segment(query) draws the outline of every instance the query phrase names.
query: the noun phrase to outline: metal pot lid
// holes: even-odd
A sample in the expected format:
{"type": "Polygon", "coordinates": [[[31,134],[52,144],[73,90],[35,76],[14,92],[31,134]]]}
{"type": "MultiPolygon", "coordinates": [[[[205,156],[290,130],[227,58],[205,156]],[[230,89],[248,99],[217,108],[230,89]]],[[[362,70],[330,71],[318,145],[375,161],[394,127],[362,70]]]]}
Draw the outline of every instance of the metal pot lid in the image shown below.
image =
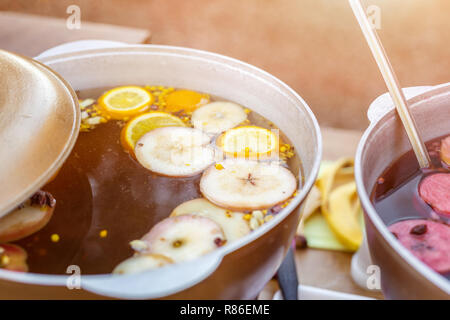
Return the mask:
{"type": "Polygon", "coordinates": [[[79,130],[80,114],[77,97],[71,87],[57,74],[39,62],[0,49],[0,183],[0,217],[4,216],[19,205],[45,184],[58,170],[69,154],[77,138],[79,130]]]}

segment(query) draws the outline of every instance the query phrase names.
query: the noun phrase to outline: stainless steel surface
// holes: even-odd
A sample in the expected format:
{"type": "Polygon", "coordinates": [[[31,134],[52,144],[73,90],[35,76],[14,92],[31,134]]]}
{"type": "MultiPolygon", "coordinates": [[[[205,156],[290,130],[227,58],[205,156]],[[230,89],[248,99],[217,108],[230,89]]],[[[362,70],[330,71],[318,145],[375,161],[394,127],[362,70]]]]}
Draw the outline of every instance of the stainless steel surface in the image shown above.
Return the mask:
{"type": "Polygon", "coordinates": [[[0,195],[0,218],[16,207],[44,184],[60,167],[70,152],[78,134],[80,115],[77,99],[73,91],[64,80],[46,67],[35,61],[0,49],[0,179],[2,183],[0,195]]]}
{"type": "MultiPolygon", "coordinates": [[[[408,138],[403,129],[399,118],[394,109],[371,124],[364,134],[359,144],[355,162],[355,177],[359,195],[365,214],[367,239],[373,262],[381,268],[382,289],[386,298],[395,299],[450,299],[450,282],[426,266],[401,245],[389,231],[375,210],[370,200],[370,194],[379,176],[390,164],[411,148],[408,138]]],[[[450,125],[450,84],[430,91],[408,100],[413,115],[417,120],[418,129],[422,132],[422,138],[426,141],[449,133],[450,125]]]]}
{"type": "Polygon", "coordinates": [[[319,168],[322,151],[320,131],[314,116],[303,99],[283,83],[266,72],[236,60],[212,53],[176,47],[146,45],[87,50],[43,57],[41,61],[59,73],[77,90],[127,84],[160,84],[202,91],[237,102],[259,113],[281,128],[294,145],[302,161],[305,179],[302,189],[286,208],[273,219],[244,238],[190,263],[183,263],[138,275],[115,277],[110,275],[82,276],[82,290],[69,290],[65,288],[67,277],[31,274],[20,274],[0,270],[0,297],[5,288],[11,288],[8,294],[20,297],[41,298],[58,294],[65,298],[80,297],[107,296],[123,298],[156,298],[169,296],[179,298],[254,298],[279,267],[294,235],[299,216],[298,207],[315,181],[319,168]]]}
{"type": "Polygon", "coordinates": [[[299,283],[298,281],[296,264],[295,261],[294,250],[291,246],[288,251],[286,256],[277,272],[277,278],[284,300],[298,300],[299,283]]]}

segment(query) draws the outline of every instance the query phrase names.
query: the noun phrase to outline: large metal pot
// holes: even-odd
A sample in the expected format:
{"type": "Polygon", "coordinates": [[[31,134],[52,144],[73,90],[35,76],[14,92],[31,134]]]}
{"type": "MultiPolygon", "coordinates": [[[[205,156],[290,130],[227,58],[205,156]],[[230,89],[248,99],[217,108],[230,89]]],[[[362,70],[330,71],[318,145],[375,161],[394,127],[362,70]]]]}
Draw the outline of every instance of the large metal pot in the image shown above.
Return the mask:
{"type": "Polygon", "coordinates": [[[99,44],[104,48],[87,49],[84,42],[82,50],[73,44],[48,51],[38,59],[62,76],[76,90],[99,87],[152,83],[202,91],[231,100],[251,108],[279,126],[293,144],[301,159],[305,178],[301,191],[290,204],[271,221],[242,239],[194,261],[183,263],[136,275],[122,276],[100,275],[81,275],[81,290],[69,290],[66,286],[66,280],[72,281],[74,277],[0,271],[0,298],[86,298],[103,297],[126,298],[227,299],[251,299],[256,297],[277,270],[293,238],[300,215],[299,207],[313,184],[319,169],[321,154],[321,137],[317,122],[305,101],[286,85],[266,72],[236,60],[212,53],[183,48],[148,45],[122,45],[107,43],[99,44]]]}
{"type": "MultiPolygon", "coordinates": [[[[370,200],[370,195],[378,178],[387,167],[407,151],[411,149],[409,142],[396,111],[392,109],[392,103],[386,96],[376,100],[369,111],[370,125],[364,134],[359,144],[355,161],[355,174],[358,191],[365,214],[366,234],[370,253],[374,264],[380,267],[382,291],[387,299],[450,299],[450,281],[436,273],[415,257],[399,243],[387,228],[375,210],[370,200]]],[[[422,138],[427,141],[450,133],[450,83],[435,87],[424,87],[407,89],[407,95],[422,92],[408,101],[422,138]]]]}

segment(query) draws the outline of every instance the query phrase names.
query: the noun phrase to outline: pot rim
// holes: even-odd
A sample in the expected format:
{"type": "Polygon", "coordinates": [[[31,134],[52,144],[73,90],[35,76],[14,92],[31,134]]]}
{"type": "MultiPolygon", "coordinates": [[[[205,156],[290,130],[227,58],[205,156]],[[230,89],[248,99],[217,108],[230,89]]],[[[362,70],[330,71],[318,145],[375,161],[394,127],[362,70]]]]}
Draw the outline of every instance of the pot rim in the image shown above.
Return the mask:
{"type": "MultiPolygon", "coordinates": [[[[240,240],[218,249],[211,253],[204,256],[216,256],[219,263],[225,255],[229,254],[245,246],[259,238],[271,230],[280,223],[294,210],[299,206],[300,202],[306,198],[307,194],[312,187],[317,177],[319,170],[322,157],[322,138],[320,128],[318,122],[306,101],[290,87],[282,81],[266,71],[242,61],[219,54],[207,51],[176,46],[146,44],[144,45],[131,45],[125,44],[125,45],[100,48],[79,50],[67,53],[62,53],[51,56],[38,57],[43,64],[50,62],[62,62],[86,56],[137,53],[148,53],[154,51],[160,53],[164,52],[173,55],[193,55],[197,59],[213,61],[218,64],[232,66],[249,75],[259,78],[270,85],[270,82],[279,86],[281,89],[298,101],[294,106],[300,111],[305,112],[310,119],[314,128],[314,133],[317,138],[317,150],[312,167],[310,176],[305,182],[300,191],[286,207],[281,211],[270,221],[264,224],[240,240]],[[304,106],[304,111],[298,105],[300,104],[304,106]]],[[[22,273],[5,270],[0,270],[0,279],[30,284],[54,286],[61,286],[66,284],[66,280],[72,275],[58,275],[31,273],[22,273]]],[[[96,274],[94,275],[82,275],[82,278],[96,280],[109,279],[113,274],[96,274]]],[[[178,288],[176,292],[183,290],[190,286],[186,286],[186,288],[178,288]]],[[[122,275],[121,277],[134,276],[132,275],[122,275]]],[[[210,275],[205,274],[202,280],[210,275]]],[[[184,263],[180,263],[176,265],[181,265],[184,263]]],[[[150,270],[148,274],[153,273],[150,270]]]]}
{"type": "MultiPolygon", "coordinates": [[[[359,197],[365,212],[377,230],[383,238],[395,252],[403,258],[412,268],[416,270],[437,287],[449,294],[450,294],[450,282],[429,267],[417,258],[402,245],[397,240],[384,223],[376,211],[370,199],[370,196],[364,186],[363,177],[362,158],[368,138],[369,139],[380,122],[384,122],[397,114],[395,108],[375,120],[371,122],[369,126],[365,131],[358,145],[355,160],[355,180],[359,197]]],[[[449,94],[450,85],[439,85],[423,93],[408,100],[408,104],[411,109],[415,107],[419,103],[426,100],[430,100],[440,96],[444,88],[447,90],[447,94],[449,94]]]]}

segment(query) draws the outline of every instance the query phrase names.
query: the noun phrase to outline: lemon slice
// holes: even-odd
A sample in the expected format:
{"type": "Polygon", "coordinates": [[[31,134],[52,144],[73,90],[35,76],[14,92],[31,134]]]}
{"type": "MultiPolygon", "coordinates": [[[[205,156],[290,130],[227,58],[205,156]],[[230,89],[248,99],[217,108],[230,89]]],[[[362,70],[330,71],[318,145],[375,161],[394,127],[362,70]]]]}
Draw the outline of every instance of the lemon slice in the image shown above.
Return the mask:
{"type": "Polygon", "coordinates": [[[137,116],[128,122],[122,130],[121,135],[121,141],[123,146],[129,151],[134,152],[135,144],[143,135],[152,130],[160,127],[179,126],[186,127],[185,123],[179,118],[168,113],[164,112],[149,112],[137,116]]]}
{"type": "Polygon", "coordinates": [[[103,110],[114,119],[125,119],[147,110],[149,106],[154,100],[152,94],[143,88],[136,86],[125,86],[121,87],[118,87],[108,91],[99,98],[99,103],[103,110]]]}
{"type": "Polygon", "coordinates": [[[267,158],[276,156],[279,144],[277,135],[273,132],[264,128],[256,126],[242,126],[227,131],[220,136],[217,140],[217,145],[227,156],[242,158],[244,157],[253,159],[258,158],[267,158]]]}
{"type": "Polygon", "coordinates": [[[166,107],[166,111],[171,112],[180,112],[178,111],[191,112],[197,108],[205,104],[209,103],[210,100],[208,95],[189,90],[177,90],[167,95],[165,99],[166,107]]]}

